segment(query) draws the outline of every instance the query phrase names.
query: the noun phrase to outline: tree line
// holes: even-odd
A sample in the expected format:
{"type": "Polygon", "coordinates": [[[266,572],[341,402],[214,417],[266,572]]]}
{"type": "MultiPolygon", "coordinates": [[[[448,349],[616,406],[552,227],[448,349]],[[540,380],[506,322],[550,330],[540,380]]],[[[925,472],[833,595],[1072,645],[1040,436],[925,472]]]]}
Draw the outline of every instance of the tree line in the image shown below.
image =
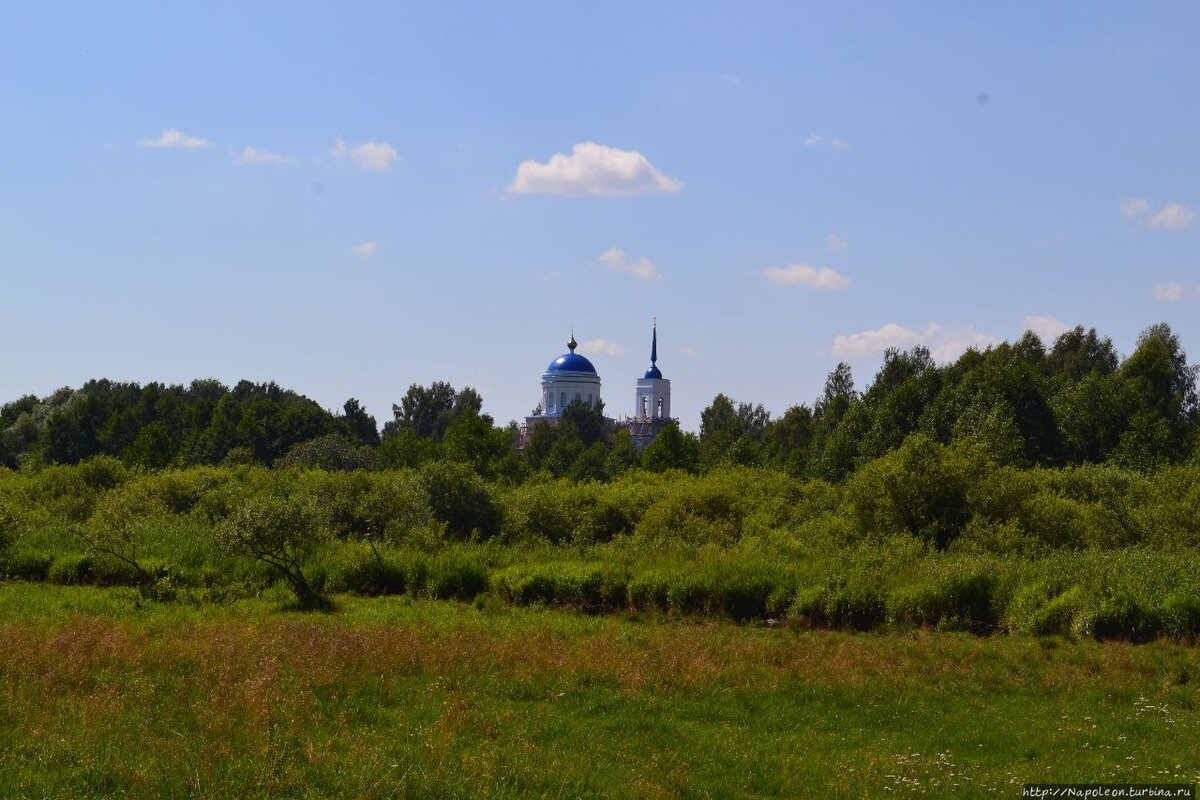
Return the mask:
{"type": "Polygon", "coordinates": [[[925,347],[887,350],[875,379],[859,393],[849,366],[842,362],[828,375],[821,398],[793,406],[776,419],[762,406],[719,394],[703,412],[698,436],[668,425],[649,448],[639,450],[626,430],[605,424],[602,408],[570,407],[557,425],[536,426],[524,439],[515,422],[499,427],[482,409],[482,397],[470,387],[459,390],[444,382],[411,386],[380,430],[374,417],[353,397],[337,413],[277,384],[243,381],[230,388],[214,380],[197,380],[186,386],[93,380],[78,389],[63,388],[44,398],[29,395],[0,407],[0,464],[12,468],[74,463],[105,454],[138,468],[245,463],[306,466],[337,470],[415,467],[434,461],[465,463],[483,478],[518,481],[537,472],[579,480],[607,480],[635,467],[701,473],[725,465],[769,467],[797,476],[840,482],[867,463],[899,448],[906,438],[917,433],[942,444],[973,449],[998,464],[1022,467],[1107,463],[1142,471],[1200,455],[1197,373],[1173,331],[1163,323],[1143,331],[1132,354],[1122,360],[1109,338],[1079,326],[1062,334],[1049,347],[1032,331],[1012,343],[966,352],[953,363],[937,365],[925,347]]]}

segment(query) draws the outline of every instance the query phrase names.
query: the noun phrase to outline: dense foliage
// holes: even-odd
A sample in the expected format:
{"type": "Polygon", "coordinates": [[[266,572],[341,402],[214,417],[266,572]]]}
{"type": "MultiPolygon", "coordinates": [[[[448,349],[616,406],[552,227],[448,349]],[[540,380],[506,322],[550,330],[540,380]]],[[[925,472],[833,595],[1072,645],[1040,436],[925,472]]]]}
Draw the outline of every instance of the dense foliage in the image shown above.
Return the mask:
{"type": "Polygon", "coordinates": [[[996,463],[1021,467],[1056,467],[1102,462],[1141,472],[1188,461],[1200,452],[1197,373],[1170,327],[1159,324],[1143,332],[1133,353],[1122,361],[1109,340],[1081,327],[1063,333],[1048,349],[1035,334],[982,351],[969,350],[952,364],[936,365],[925,347],[888,351],[873,382],[860,394],[847,364],[839,364],[828,377],[823,394],[811,405],[795,405],[775,419],[761,406],[718,395],[701,416],[699,436],[669,427],[653,445],[639,452],[625,430],[605,424],[601,408],[569,408],[558,425],[535,427],[523,441],[514,422],[499,428],[482,409],[482,397],[470,387],[458,390],[446,383],[410,387],[379,434],[374,418],[353,398],[336,415],[277,385],[242,382],[231,390],[215,381],[194,381],[189,387],[92,381],[78,390],[62,389],[45,398],[27,396],[0,408],[0,463],[12,467],[76,463],[102,453],[143,468],[247,463],[315,467],[334,470],[415,468],[434,460],[467,464],[484,479],[522,480],[538,472],[579,481],[611,479],[633,468],[703,472],[730,465],[770,467],[795,476],[842,482],[865,464],[897,449],[911,435],[920,433],[936,443],[977,450],[996,463]]]}
{"type": "Polygon", "coordinates": [[[763,408],[719,395],[702,415],[699,437],[671,425],[640,452],[627,433],[606,423],[601,408],[570,407],[558,423],[522,432],[494,425],[476,392],[442,383],[411,387],[379,437],[374,420],[352,399],[337,416],[275,385],[197,383],[187,388],[89,382],[83,389],[12,402],[0,414],[7,469],[0,466],[0,574],[58,583],[131,584],[155,599],[202,601],[255,594],[278,581],[291,588],[301,608],[323,607],[327,591],[471,599],[485,592],[512,604],[547,603],[587,609],[717,614],[739,619],[770,617],[816,627],[926,626],[1147,639],[1162,635],[1191,640],[1200,630],[1200,497],[1196,373],[1170,329],[1156,325],[1124,361],[1094,331],[1068,330],[1048,351],[1033,334],[939,367],[924,349],[888,353],[874,382],[860,395],[844,363],[830,374],[822,397],[774,419],[763,408]]]}
{"type": "Polygon", "coordinates": [[[1162,635],[1191,640],[1200,630],[1200,466],[1171,466],[1146,474],[1108,465],[1023,469],[990,461],[971,447],[945,446],[916,433],[893,452],[865,465],[842,485],[761,468],[721,467],[702,475],[634,470],[606,483],[542,477],[521,483],[484,479],[466,464],[433,460],[416,469],[347,472],[244,466],[137,472],[108,456],[32,472],[0,473],[0,532],[11,545],[0,559],[0,573],[65,584],[136,585],[152,598],[196,602],[257,594],[279,579],[293,590],[301,606],[321,606],[321,590],[471,599],[485,592],[513,604],[544,603],[584,609],[714,614],[739,619],[775,617],[803,627],[864,628],[891,625],[1147,639],[1162,635]]]}

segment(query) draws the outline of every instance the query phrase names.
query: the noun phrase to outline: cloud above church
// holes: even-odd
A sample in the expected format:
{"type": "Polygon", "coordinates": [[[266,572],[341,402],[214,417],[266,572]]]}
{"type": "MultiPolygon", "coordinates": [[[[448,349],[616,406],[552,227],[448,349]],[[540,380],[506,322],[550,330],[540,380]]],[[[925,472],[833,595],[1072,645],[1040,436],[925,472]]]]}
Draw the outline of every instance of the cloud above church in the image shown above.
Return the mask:
{"type": "Polygon", "coordinates": [[[1023,323],[1026,330],[1034,331],[1044,342],[1051,343],[1064,333],[1071,330],[1070,326],[1053,317],[1042,315],[1032,315],[1024,318],[1023,323]]]}
{"type": "Polygon", "coordinates": [[[584,341],[579,346],[580,352],[586,355],[594,355],[598,354],[612,356],[618,356],[623,355],[625,351],[623,347],[617,343],[601,338],[584,341]]]}
{"type": "Polygon", "coordinates": [[[1158,300],[1168,302],[1175,302],[1181,299],[1184,295],[1185,287],[1181,282],[1157,283],[1153,288],[1154,297],[1158,300]]]}
{"type": "Polygon", "coordinates": [[[176,129],[163,129],[160,135],[156,138],[143,138],[138,141],[139,146],[149,148],[176,149],[206,149],[212,145],[208,140],[201,138],[187,135],[176,129]]]}
{"type": "Polygon", "coordinates": [[[761,272],[768,281],[781,285],[800,286],[820,290],[839,290],[850,286],[850,280],[831,268],[822,266],[816,267],[802,262],[781,267],[768,267],[761,272]]]}
{"type": "Polygon", "coordinates": [[[286,156],[263,149],[247,145],[241,152],[235,155],[234,160],[239,165],[276,165],[289,163],[293,160],[286,156]]]}
{"type": "Polygon", "coordinates": [[[374,241],[369,241],[353,246],[350,250],[351,253],[365,260],[372,259],[378,249],[378,244],[374,241]]]}
{"type": "Polygon", "coordinates": [[[647,257],[642,257],[634,262],[628,260],[624,251],[617,247],[612,247],[602,253],[597,260],[604,264],[606,270],[625,275],[643,281],[661,280],[662,276],[658,271],[656,266],[647,257]]]}
{"type": "Polygon", "coordinates": [[[356,145],[347,145],[343,140],[338,140],[330,152],[331,157],[340,161],[347,161],[364,170],[377,172],[389,170],[397,161],[404,159],[389,143],[370,141],[356,145]]]}
{"type": "Polygon", "coordinates": [[[556,153],[545,163],[529,160],[520,163],[514,178],[505,191],[510,194],[548,194],[566,196],[589,196],[621,197],[650,193],[679,191],[683,185],[681,181],[667,176],[659,170],[640,152],[615,148],[591,142],[583,142],[574,145],[570,154],[556,153]]]}
{"type": "Polygon", "coordinates": [[[1181,203],[1169,203],[1156,211],[1146,198],[1136,197],[1129,197],[1122,200],[1120,206],[1121,213],[1125,218],[1138,221],[1144,227],[1157,230],[1180,230],[1190,227],[1194,224],[1196,215],[1193,209],[1181,203]]]}
{"type": "Polygon", "coordinates": [[[845,357],[880,355],[890,348],[906,349],[919,344],[928,347],[934,359],[940,362],[952,361],[969,348],[983,349],[1001,343],[998,338],[978,331],[971,327],[952,329],[934,322],[927,325],[919,331],[907,328],[895,323],[889,323],[877,329],[835,337],[831,350],[834,355],[845,357]]]}

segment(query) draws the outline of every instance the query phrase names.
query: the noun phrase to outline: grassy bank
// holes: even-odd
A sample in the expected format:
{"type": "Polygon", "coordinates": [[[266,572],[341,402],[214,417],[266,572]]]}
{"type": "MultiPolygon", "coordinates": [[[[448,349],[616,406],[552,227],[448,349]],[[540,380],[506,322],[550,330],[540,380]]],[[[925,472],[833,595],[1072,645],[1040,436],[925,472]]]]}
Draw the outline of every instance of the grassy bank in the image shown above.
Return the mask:
{"type": "Polygon", "coordinates": [[[990,796],[1036,780],[1197,780],[1200,650],[1159,642],[1141,646],[1018,636],[984,639],[964,634],[850,634],[673,620],[651,614],[592,617],[553,611],[392,598],[339,598],[341,611],[324,615],[280,614],[275,599],[194,608],[152,603],[129,590],[8,583],[0,586],[0,785],[5,795],[48,797],[112,796],[603,797],[877,796],[892,792],[990,796]]]}

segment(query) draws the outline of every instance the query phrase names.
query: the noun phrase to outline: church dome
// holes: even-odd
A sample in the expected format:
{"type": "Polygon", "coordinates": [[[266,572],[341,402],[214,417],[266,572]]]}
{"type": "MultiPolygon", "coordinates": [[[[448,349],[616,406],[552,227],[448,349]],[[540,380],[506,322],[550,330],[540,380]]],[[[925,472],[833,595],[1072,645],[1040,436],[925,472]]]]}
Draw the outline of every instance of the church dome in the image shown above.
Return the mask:
{"type": "Polygon", "coordinates": [[[646,372],[643,379],[662,379],[662,372],[656,367],[658,366],[652,364],[652,365],[646,372]]]}
{"type": "Polygon", "coordinates": [[[568,343],[569,352],[558,357],[547,367],[547,372],[580,372],[596,374],[595,367],[587,358],[574,352],[577,346],[573,333],[568,343]]]}
{"type": "Polygon", "coordinates": [[[547,368],[547,372],[571,371],[578,372],[596,373],[595,366],[585,357],[575,353],[571,352],[562,355],[555,359],[547,368]]]}

